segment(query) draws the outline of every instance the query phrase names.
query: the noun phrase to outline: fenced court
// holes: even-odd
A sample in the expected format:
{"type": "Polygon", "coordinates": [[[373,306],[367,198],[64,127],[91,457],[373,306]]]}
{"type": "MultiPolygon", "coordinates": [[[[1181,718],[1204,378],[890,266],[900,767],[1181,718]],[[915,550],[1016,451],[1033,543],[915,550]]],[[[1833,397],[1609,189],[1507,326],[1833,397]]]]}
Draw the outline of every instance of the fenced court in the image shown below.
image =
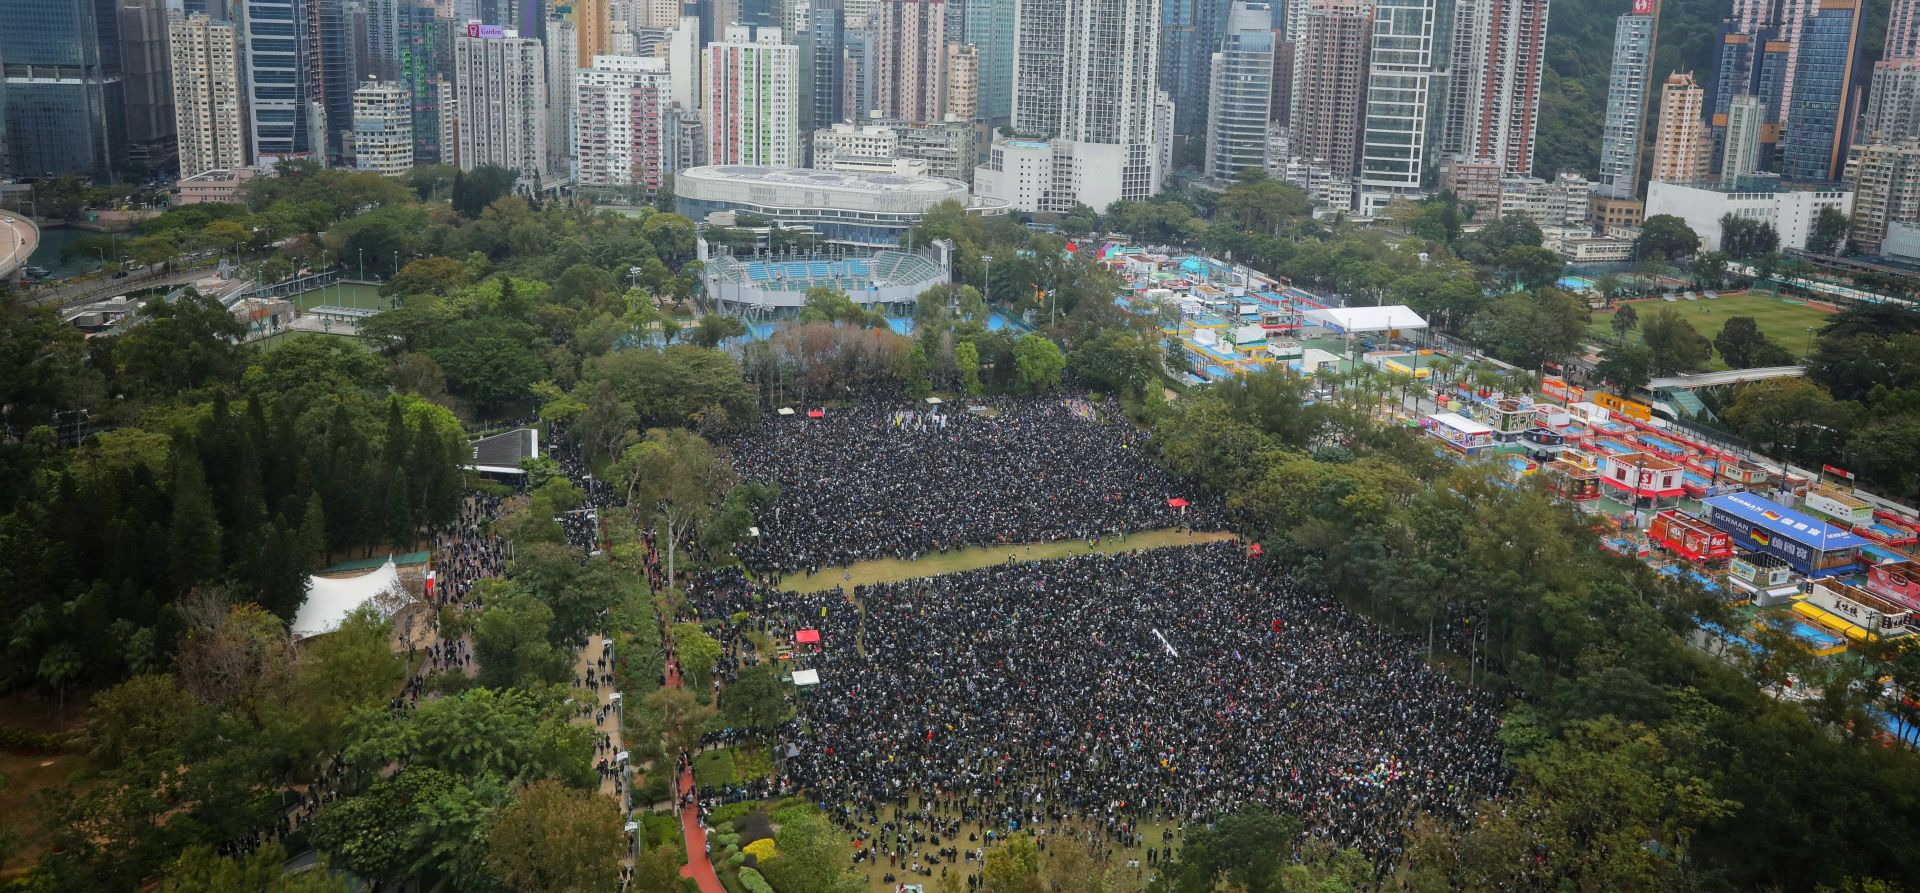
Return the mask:
{"type": "MultiPolygon", "coordinates": [[[[1681,299],[1670,302],[1658,299],[1631,302],[1643,324],[1661,311],[1670,309],[1678,312],[1703,335],[1712,340],[1719,333],[1728,318],[1739,316],[1753,317],[1760,331],[1799,360],[1808,351],[1810,337],[1808,329],[1819,330],[1835,312],[1831,307],[1761,294],[1743,293],[1710,299],[1700,297],[1692,301],[1681,299]]],[[[1587,330],[1594,341],[1604,344],[1614,343],[1616,337],[1610,325],[1616,310],[1594,312],[1587,330]]],[[[1710,365],[1713,369],[1726,369],[1724,361],[1716,355],[1710,365]]],[[[1628,335],[1629,343],[1640,343],[1638,330],[1628,335]]]]}
{"type": "Polygon", "coordinates": [[[380,295],[378,285],[369,283],[337,282],[323,287],[289,296],[302,314],[321,306],[344,307],[363,310],[386,310],[392,307],[390,300],[380,295]]]}

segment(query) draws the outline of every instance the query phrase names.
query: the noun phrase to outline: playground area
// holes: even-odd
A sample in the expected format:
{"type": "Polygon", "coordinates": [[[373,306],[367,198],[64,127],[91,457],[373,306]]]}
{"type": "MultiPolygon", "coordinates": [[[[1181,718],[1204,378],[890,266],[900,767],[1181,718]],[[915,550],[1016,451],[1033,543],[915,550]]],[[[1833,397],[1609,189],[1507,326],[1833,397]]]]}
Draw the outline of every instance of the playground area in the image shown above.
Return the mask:
{"type": "MultiPolygon", "coordinates": [[[[1798,359],[1804,356],[1810,345],[1809,328],[1818,331],[1837,310],[1831,306],[1757,293],[1738,293],[1710,299],[1698,296],[1693,301],[1652,299],[1630,302],[1639,316],[1642,325],[1655,314],[1664,309],[1675,309],[1709,340],[1716,337],[1728,319],[1737,316],[1751,316],[1762,333],[1798,359]]],[[[1595,341],[1604,344],[1613,343],[1616,337],[1611,325],[1615,309],[1593,312],[1587,331],[1595,341]]],[[[1709,364],[1712,369],[1726,369],[1725,361],[1716,355],[1709,364]]],[[[1639,343],[1638,330],[1628,334],[1629,342],[1639,343]]]]}

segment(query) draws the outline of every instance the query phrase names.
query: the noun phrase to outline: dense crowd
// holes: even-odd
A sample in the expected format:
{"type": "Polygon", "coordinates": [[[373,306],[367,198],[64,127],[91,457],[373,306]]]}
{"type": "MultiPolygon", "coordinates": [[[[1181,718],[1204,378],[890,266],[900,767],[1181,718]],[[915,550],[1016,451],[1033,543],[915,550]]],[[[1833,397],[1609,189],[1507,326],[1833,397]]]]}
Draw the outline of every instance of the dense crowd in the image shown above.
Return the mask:
{"type": "MultiPolygon", "coordinates": [[[[804,661],[821,672],[822,682],[802,703],[799,754],[787,762],[788,782],[814,793],[848,829],[874,827],[889,806],[896,817],[911,806],[934,826],[962,822],[1063,833],[1094,827],[1133,845],[1144,822],[1206,820],[1257,803],[1301,817],[1314,836],[1391,861],[1416,812],[1455,817],[1502,785],[1495,706],[1423,665],[1414,642],[1391,636],[1337,604],[1297,588],[1283,570],[1232,541],[1206,545],[1022,563],[860,589],[857,608],[837,593],[796,594],[755,587],[768,619],[821,628],[826,647],[804,661]]],[[[744,583],[697,588],[702,609],[732,607],[744,583]]]]}
{"type": "Polygon", "coordinates": [[[966,407],[876,403],[828,410],[823,418],[770,415],[732,446],[731,459],[743,479],[779,483],[777,506],[756,518],[761,533],[737,549],[748,566],[771,573],[817,572],[822,567],[884,557],[907,559],[967,546],[1094,538],[1160,528],[1218,529],[1222,522],[1218,501],[1205,498],[1150,461],[1145,434],[1119,420],[1117,406],[1093,407],[1075,399],[987,399],[966,407]]]}

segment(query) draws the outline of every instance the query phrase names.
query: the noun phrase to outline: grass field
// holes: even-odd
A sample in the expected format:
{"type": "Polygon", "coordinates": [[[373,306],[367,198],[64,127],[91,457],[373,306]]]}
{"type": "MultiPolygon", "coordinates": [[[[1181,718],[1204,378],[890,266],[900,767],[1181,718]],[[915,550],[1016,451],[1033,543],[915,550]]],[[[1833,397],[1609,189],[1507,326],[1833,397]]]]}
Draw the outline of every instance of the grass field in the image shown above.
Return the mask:
{"type": "MultiPolygon", "coordinates": [[[[1659,299],[1633,302],[1642,324],[1661,310],[1674,309],[1692,323],[1696,330],[1710,339],[1717,335],[1729,317],[1750,315],[1764,334],[1798,358],[1803,356],[1809,344],[1808,327],[1817,329],[1825,324],[1832,311],[1822,306],[1789,301],[1762,294],[1741,294],[1710,300],[1664,302],[1659,299]]],[[[1587,331],[1600,344],[1614,344],[1615,336],[1611,326],[1613,311],[1596,311],[1587,331]]],[[[1710,364],[1712,369],[1726,369],[1724,361],[1716,355],[1710,364]]],[[[1638,330],[1628,335],[1630,342],[1639,343],[1638,330]]]]}
{"type": "Polygon", "coordinates": [[[338,283],[321,288],[296,294],[290,297],[302,313],[323,305],[340,306],[364,309],[388,309],[391,305],[388,299],[380,296],[378,285],[353,283],[338,283]]]}
{"type": "Polygon", "coordinates": [[[782,589],[795,592],[815,592],[838,587],[850,587],[890,582],[976,569],[1003,563],[1011,553],[1020,561],[1048,560],[1097,552],[1110,555],[1129,550],[1209,543],[1233,538],[1231,534],[1215,532],[1201,533],[1181,533],[1175,530],[1165,529],[1134,534],[1122,539],[1103,539],[1097,547],[1090,547],[1085,540],[1070,540],[1036,544],[972,548],[942,554],[936,553],[911,561],[884,559],[856,563],[849,569],[828,568],[811,577],[798,573],[782,579],[782,589]]]}

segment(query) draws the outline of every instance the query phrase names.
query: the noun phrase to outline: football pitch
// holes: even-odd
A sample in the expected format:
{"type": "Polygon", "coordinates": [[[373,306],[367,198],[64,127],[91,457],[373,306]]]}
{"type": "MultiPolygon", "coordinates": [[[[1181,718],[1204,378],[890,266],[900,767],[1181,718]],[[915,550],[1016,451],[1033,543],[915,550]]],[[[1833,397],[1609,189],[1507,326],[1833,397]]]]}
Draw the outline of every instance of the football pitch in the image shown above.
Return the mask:
{"type": "MultiPolygon", "coordinates": [[[[1760,331],[1797,358],[1803,357],[1810,343],[1808,328],[1816,330],[1825,325],[1833,311],[1827,307],[1763,294],[1742,294],[1712,299],[1666,301],[1658,299],[1629,302],[1637,312],[1641,325],[1663,310],[1675,310],[1710,340],[1716,336],[1729,318],[1737,316],[1753,317],[1760,331]]],[[[1611,327],[1614,311],[1595,311],[1587,329],[1594,340],[1603,345],[1615,343],[1616,337],[1611,327]]],[[[1709,365],[1715,369],[1727,368],[1717,353],[1709,365]]],[[[1639,343],[1640,337],[1638,329],[1628,334],[1629,342],[1639,343]]]]}

